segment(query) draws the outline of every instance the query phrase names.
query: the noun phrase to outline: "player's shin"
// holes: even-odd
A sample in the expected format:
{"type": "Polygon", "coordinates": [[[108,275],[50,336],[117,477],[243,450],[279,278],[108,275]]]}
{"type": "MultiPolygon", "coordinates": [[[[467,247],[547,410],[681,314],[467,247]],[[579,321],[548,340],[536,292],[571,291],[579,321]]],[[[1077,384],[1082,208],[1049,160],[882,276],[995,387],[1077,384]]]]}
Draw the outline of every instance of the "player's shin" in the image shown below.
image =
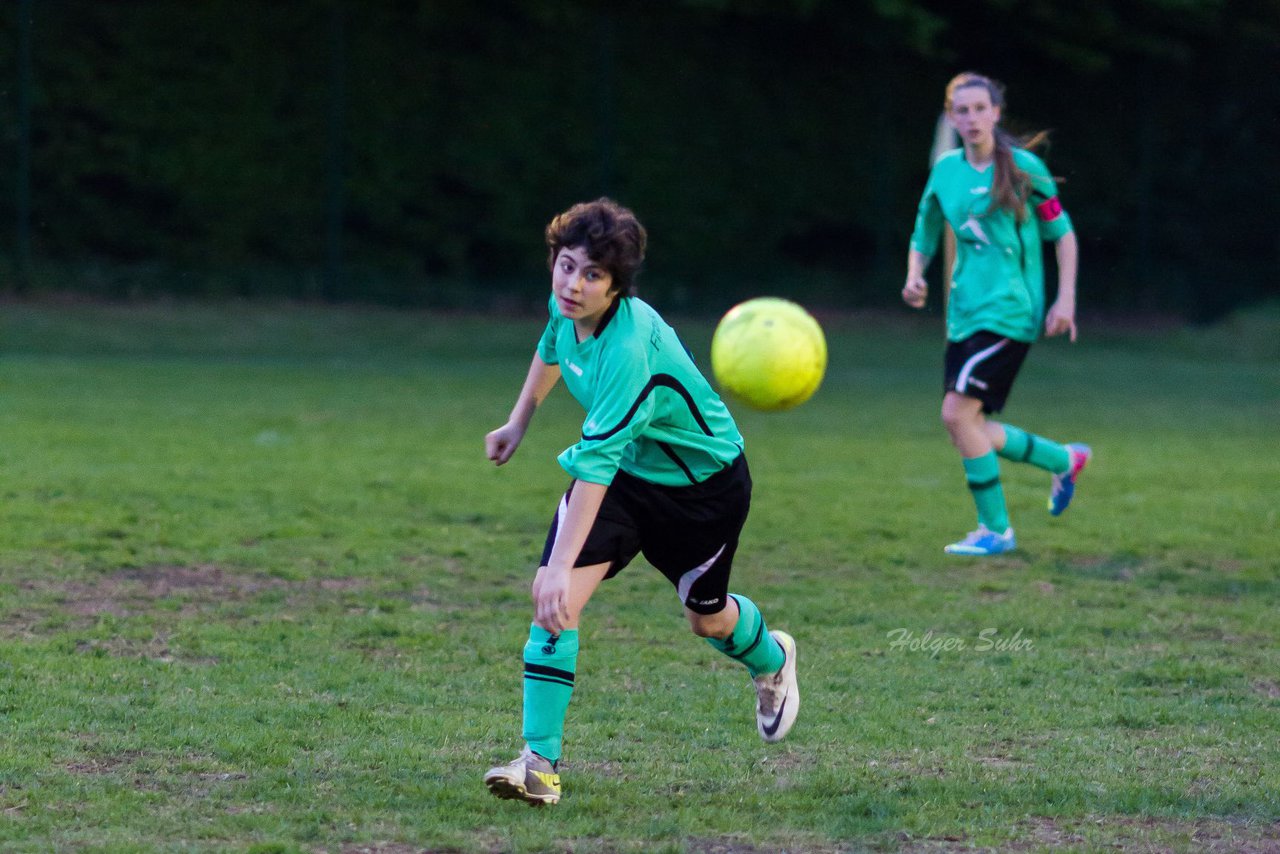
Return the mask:
{"type": "Polygon", "coordinates": [[[974,458],[966,458],[962,460],[967,483],[975,504],[979,523],[996,533],[1003,533],[1010,525],[1003,491],[1000,480],[999,465],[995,452],[989,452],[983,456],[974,458]]]}
{"type": "Polygon", "coordinates": [[[747,597],[736,594],[729,594],[738,605],[739,617],[731,634],[725,638],[706,638],[707,642],[722,653],[743,663],[753,678],[762,673],[773,673],[781,669],[785,660],[785,654],[781,646],[770,634],[758,607],[747,597]]]}
{"type": "Polygon", "coordinates": [[[578,630],[570,628],[555,636],[536,624],[531,624],[529,639],[524,647],[523,736],[531,750],[554,763],[560,759],[565,717],[575,682],[576,661],[579,649],[578,630]]]}
{"type": "Polygon", "coordinates": [[[1070,454],[1065,446],[1004,423],[1005,445],[998,452],[1001,457],[1013,461],[1027,463],[1055,474],[1066,472],[1070,466],[1070,454]]]}

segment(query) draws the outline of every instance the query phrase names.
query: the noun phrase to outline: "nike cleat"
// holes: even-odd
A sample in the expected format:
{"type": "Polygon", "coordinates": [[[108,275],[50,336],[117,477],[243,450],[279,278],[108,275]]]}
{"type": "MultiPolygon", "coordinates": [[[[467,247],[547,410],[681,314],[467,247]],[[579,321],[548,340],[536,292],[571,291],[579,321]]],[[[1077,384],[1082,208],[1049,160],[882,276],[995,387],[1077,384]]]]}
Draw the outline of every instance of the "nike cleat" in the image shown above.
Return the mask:
{"type": "Polygon", "coordinates": [[[980,525],[978,529],[969,533],[963,540],[945,546],[944,552],[951,554],[973,556],[987,556],[996,555],[1013,551],[1015,547],[1015,539],[1013,529],[1009,527],[1002,535],[992,531],[984,525],[980,525]]]}
{"type": "Polygon", "coordinates": [[[758,675],[753,679],[757,694],[757,717],[758,731],[763,740],[770,743],[782,740],[793,726],[798,712],[799,696],[797,677],[797,653],[795,640],[786,632],[774,630],[769,633],[783,649],[785,656],[783,667],[776,673],[758,675]]]}
{"type": "Polygon", "coordinates": [[[498,798],[524,801],[532,806],[539,806],[558,803],[561,796],[560,778],[553,764],[526,746],[518,758],[508,765],[492,768],[484,775],[484,781],[490,792],[498,798]]]}
{"type": "Polygon", "coordinates": [[[1081,444],[1068,444],[1066,447],[1069,453],[1069,467],[1066,472],[1052,475],[1051,493],[1047,502],[1050,515],[1057,516],[1066,510],[1073,497],[1077,478],[1091,458],[1092,452],[1089,446],[1081,444]]]}

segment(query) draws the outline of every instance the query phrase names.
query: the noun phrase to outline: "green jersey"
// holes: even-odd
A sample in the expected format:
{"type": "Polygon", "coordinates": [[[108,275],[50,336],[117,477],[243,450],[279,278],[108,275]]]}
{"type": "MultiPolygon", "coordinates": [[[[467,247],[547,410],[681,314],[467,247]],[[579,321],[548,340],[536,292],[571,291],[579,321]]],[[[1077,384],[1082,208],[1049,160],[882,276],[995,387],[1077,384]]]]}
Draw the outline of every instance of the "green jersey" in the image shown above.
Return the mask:
{"type": "Polygon", "coordinates": [[[992,210],[991,189],[995,166],[979,171],[969,164],[962,149],[950,150],[935,162],[920,202],[910,247],[928,257],[935,255],[945,219],[957,236],[957,254],[947,312],[947,334],[950,341],[960,341],[983,329],[1029,344],[1039,336],[1045,310],[1044,276],[1041,241],[1055,241],[1072,231],[1071,220],[1058,201],[1055,183],[1043,162],[1028,150],[1014,148],[1014,163],[1029,175],[1032,187],[1023,224],[1019,225],[1011,212],[1003,209],[992,210]]]}
{"type": "Polygon", "coordinates": [[[580,440],[558,456],[559,462],[574,479],[609,485],[619,469],[645,481],[668,486],[684,486],[702,482],[735,460],[742,453],[743,439],[727,407],[699,371],[675,332],[652,307],[636,297],[621,297],[605,315],[593,336],[578,342],[572,319],[561,316],[553,298],[549,303],[550,319],[537,347],[538,357],[547,364],[559,364],[566,387],[587,411],[580,440]]]}

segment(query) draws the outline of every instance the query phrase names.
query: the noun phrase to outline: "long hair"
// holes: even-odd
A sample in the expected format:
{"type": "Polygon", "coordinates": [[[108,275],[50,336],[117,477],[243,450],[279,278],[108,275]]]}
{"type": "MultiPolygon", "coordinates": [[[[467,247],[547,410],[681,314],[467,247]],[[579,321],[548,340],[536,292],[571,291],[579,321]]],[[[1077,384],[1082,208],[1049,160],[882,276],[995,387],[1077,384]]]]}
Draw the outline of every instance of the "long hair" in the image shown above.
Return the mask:
{"type": "MultiPolygon", "coordinates": [[[[992,189],[992,205],[989,212],[1002,209],[1012,213],[1019,224],[1023,223],[1027,217],[1027,204],[1031,191],[1031,178],[1015,164],[1012,148],[1034,149],[1047,142],[1049,131],[1041,131],[1024,138],[1016,137],[997,124],[993,129],[994,143],[994,171],[992,189]]],[[[1003,110],[1005,88],[1002,83],[975,72],[963,72],[952,79],[947,85],[944,109],[949,113],[952,107],[955,93],[962,88],[981,86],[988,92],[992,105],[1003,110]]]]}

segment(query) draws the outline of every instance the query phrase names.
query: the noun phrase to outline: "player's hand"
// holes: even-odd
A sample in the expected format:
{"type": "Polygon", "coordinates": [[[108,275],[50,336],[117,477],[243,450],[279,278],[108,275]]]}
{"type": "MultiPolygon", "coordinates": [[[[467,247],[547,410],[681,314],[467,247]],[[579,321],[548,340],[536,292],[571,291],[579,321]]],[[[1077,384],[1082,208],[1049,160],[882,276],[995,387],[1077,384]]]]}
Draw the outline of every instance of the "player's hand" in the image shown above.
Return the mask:
{"type": "Polygon", "coordinates": [[[517,426],[509,422],[501,427],[488,433],[485,438],[485,445],[487,458],[500,466],[507,462],[515,452],[521,442],[524,431],[517,426]]]}
{"type": "Polygon", "coordinates": [[[1045,325],[1045,336],[1050,337],[1067,333],[1072,344],[1077,340],[1077,328],[1075,318],[1075,308],[1073,303],[1069,302],[1065,303],[1060,299],[1055,301],[1046,314],[1045,325]]]}
{"type": "Polygon", "coordinates": [[[533,587],[533,597],[535,608],[535,623],[554,634],[558,634],[565,629],[568,620],[569,570],[564,568],[541,567],[538,572],[533,587]]]}
{"type": "Polygon", "coordinates": [[[902,291],[902,297],[907,306],[918,309],[925,307],[927,296],[927,282],[923,276],[911,276],[907,280],[902,291]]]}

